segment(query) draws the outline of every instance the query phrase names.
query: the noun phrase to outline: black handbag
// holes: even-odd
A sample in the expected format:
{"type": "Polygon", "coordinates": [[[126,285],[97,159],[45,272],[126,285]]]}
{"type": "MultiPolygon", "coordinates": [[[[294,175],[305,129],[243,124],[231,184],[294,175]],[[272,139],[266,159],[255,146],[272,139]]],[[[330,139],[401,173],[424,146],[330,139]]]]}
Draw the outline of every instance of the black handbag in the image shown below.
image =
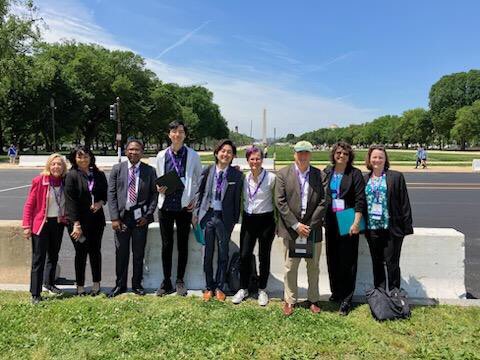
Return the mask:
{"type": "MultiPolygon", "coordinates": [[[[366,291],[366,297],[373,317],[379,321],[402,319],[410,318],[411,313],[408,301],[408,295],[405,290],[396,288],[390,290],[386,290],[382,288],[373,288],[366,291]]],[[[386,265],[384,262],[384,267],[386,279],[386,289],[389,289],[388,274],[386,265]]]]}
{"type": "MultiPolygon", "coordinates": [[[[227,273],[227,281],[229,290],[229,294],[235,294],[240,288],[240,264],[241,266],[240,258],[240,254],[238,251],[233,253],[230,262],[227,273]]],[[[256,266],[256,261],[255,256],[252,256],[251,271],[251,275],[249,281],[248,291],[251,293],[256,293],[258,290],[258,278],[256,266]]]]}

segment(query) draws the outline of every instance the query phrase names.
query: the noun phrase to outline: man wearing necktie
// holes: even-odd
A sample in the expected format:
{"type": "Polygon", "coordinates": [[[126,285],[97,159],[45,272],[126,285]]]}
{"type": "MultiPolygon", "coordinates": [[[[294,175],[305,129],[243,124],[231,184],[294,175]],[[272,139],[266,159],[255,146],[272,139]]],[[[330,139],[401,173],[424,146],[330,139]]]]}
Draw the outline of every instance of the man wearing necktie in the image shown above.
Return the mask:
{"type": "Polygon", "coordinates": [[[193,224],[199,223],[201,228],[205,231],[205,242],[204,269],[206,280],[206,289],[203,296],[205,301],[209,301],[215,293],[216,300],[225,301],[224,285],[226,277],[229,255],[229,246],[231,234],[235,225],[238,221],[240,213],[241,199],[241,194],[243,187],[243,173],[230,165],[236,154],[236,148],[231,140],[221,140],[214,150],[215,165],[210,166],[203,171],[197,196],[198,200],[194,211],[193,224]],[[215,244],[217,244],[218,252],[216,276],[213,276],[213,263],[215,244]]]}
{"type": "Polygon", "coordinates": [[[112,228],[115,233],[116,257],[116,285],[112,290],[109,296],[114,297],[127,291],[127,279],[131,245],[133,256],[133,266],[132,289],[135,294],[140,295],[146,294],[142,286],[143,274],[143,262],[148,229],[148,224],[153,221],[153,216],[157,203],[158,194],[155,183],[156,177],[155,169],[140,161],[143,154],[143,143],[136,139],[131,139],[127,142],[126,151],[128,160],[114,166],[111,171],[108,190],[109,210],[112,222],[112,228]]]}

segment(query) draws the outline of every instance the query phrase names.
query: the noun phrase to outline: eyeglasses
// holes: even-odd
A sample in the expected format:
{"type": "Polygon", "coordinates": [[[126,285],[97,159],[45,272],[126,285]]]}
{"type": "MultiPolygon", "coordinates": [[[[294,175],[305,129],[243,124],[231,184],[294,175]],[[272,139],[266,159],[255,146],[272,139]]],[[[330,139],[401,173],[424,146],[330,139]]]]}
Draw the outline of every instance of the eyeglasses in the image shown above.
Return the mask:
{"type": "Polygon", "coordinates": [[[348,152],[337,151],[336,153],[335,151],[335,155],[339,156],[343,154],[346,158],[347,156],[348,158],[349,154],[348,152]]]}

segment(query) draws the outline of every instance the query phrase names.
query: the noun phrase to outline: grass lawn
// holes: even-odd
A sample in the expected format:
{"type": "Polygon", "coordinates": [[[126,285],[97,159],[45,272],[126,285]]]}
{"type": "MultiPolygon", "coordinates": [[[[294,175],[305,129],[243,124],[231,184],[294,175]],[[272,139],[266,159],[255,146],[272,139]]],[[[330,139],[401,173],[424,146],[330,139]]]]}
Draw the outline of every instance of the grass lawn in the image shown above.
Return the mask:
{"type": "Polygon", "coordinates": [[[0,357],[7,359],[116,359],[120,358],[153,359],[159,358],[172,359],[247,359],[251,358],[266,359],[403,359],[407,358],[428,359],[480,359],[480,309],[445,306],[414,308],[411,320],[381,323],[373,320],[366,305],[359,306],[346,318],[337,315],[335,305],[325,303],[321,314],[313,315],[306,309],[300,309],[287,319],[281,314],[281,302],[275,301],[265,308],[260,308],[251,300],[237,306],[230,303],[203,303],[201,299],[193,297],[182,298],[174,297],[159,298],[151,296],[141,298],[133,295],[122,296],[113,300],[104,298],[80,298],[52,299],[37,306],[29,305],[29,293],[0,292],[0,357]]]}
{"type": "MultiPolygon", "coordinates": [[[[480,158],[478,154],[467,153],[447,151],[434,151],[432,152],[428,152],[428,162],[437,162],[435,161],[450,162],[469,161],[471,166],[472,159],[480,158]]],[[[402,161],[408,161],[415,165],[415,150],[387,150],[391,162],[402,161]]],[[[293,148],[286,146],[276,146],[276,161],[293,161],[293,148]]],[[[313,151],[312,161],[329,162],[329,151],[313,151]]],[[[355,150],[357,164],[363,164],[367,151],[366,149],[355,150]]],[[[213,155],[201,155],[202,161],[213,161],[213,155]]],[[[237,154],[238,157],[244,158],[245,154],[245,150],[239,150],[237,154]]],[[[270,146],[269,151],[269,157],[273,156],[274,149],[270,146]]]]}

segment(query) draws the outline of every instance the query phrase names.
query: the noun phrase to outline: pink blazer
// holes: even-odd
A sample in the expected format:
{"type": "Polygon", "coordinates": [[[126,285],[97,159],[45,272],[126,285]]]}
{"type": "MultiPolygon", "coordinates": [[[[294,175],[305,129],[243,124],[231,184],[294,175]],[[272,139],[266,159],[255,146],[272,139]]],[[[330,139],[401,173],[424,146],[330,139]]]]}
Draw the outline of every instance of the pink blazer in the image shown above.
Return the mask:
{"type": "Polygon", "coordinates": [[[24,206],[23,217],[23,228],[30,228],[33,234],[39,235],[46,221],[47,210],[49,191],[49,176],[43,175],[37,175],[32,181],[31,188],[24,206]]]}

